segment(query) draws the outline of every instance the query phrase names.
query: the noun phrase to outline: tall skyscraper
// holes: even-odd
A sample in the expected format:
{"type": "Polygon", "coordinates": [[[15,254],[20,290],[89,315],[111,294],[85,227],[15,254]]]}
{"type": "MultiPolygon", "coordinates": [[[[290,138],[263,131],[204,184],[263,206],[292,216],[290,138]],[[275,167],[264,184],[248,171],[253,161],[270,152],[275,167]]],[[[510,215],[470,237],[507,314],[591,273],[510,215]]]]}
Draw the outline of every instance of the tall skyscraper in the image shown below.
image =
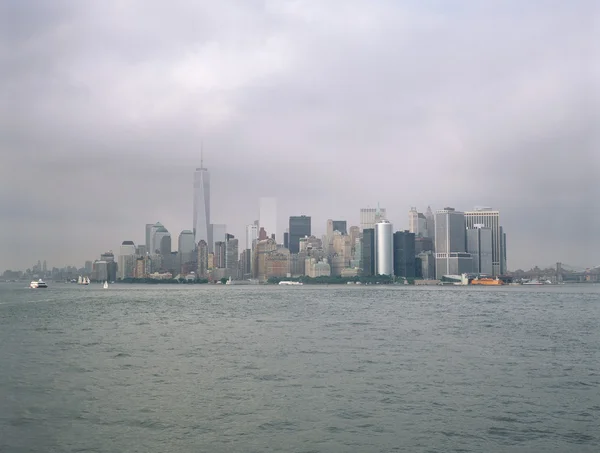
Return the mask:
{"type": "Polygon", "coordinates": [[[416,237],[427,237],[427,222],[426,218],[424,214],[417,211],[418,210],[413,206],[409,212],[409,232],[414,233],[416,237]]]}
{"type": "Polygon", "coordinates": [[[385,219],[375,224],[375,271],[376,275],[393,275],[394,271],[393,266],[393,228],[391,223],[385,219]]]}
{"type": "Polygon", "coordinates": [[[200,278],[206,278],[208,275],[208,243],[204,240],[200,240],[197,246],[197,276],[200,278]]]}
{"type": "Polygon", "coordinates": [[[157,253],[155,252],[159,249],[160,245],[155,242],[155,236],[156,232],[165,228],[160,222],[157,222],[150,227],[150,228],[146,230],[147,234],[148,244],[146,252],[152,255],[157,253]]]}
{"type": "Polygon", "coordinates": [[[133,275],[136,257],[136,249],[135,245],[133,241],[123,241],[120,250],[118,266],[118,278],[121,279],[129,278],[133,277],[133,275]]]}
{"type": "Polygon", "coordinates": [[[473,272],[483,274],[492,275],[493,271],[493,261],[492,257],[493,247],[493,237],[492,230],[480,224],[477,224],[472,228],[467,229],[467,252],[472,255],[473,263],[473,272]]]}
{"type": "Polygon", "coordinates": [[[430,206],[428,206],[425,215],[426,220],[427,236],[428,237],[435,241],[435,217],[432,210],[430,206]]]}
{"type": "Polygon", "coordinates": [[[193,270],[194,270],[192,264],[196,261],[194,256],[196,247],[194,240],[195,240],[194,236],[193,231],[189,230],[183,230],[180,234],[178,238],[178,250],[179,268],[178,272],[186,273],[186,274],[193,270]]]}
{"type": "Polygon", "coordinates": [[[299,247],[300,239],[311,235],[311,217],[303,215],[301,216],[291,216],[289,219],[289,249],[291,253],[299,253],[299,247]]]}
{"type": "Polygon", "coordinates": [[[457,275],[472,272],[472,258],[466,251],[466,229],[464,213],[457,211],[453,208],[444,208],[444,209],[436,211],[435,220],[436,231],[435,236],[436,274],[438,279],[445,275],[457,275]]]}
{"type": "Polygon", "coordinates": [[[261,227],[267,232],[267,237],[271,238],[274,234],[276,241],[278,236],[277,231],[277,202],[276,198],[272,197],[264,197],[259,199],[259,232],[261,227]]]}
{"type": "Polygon", "coordinates": [[[360,213],[360,225],[361,231],[365,229],[375,229],[375,224],[384,219],[386,219],[386,208],[361,208],[360,213]]]}
{"type": "Polygon", "coordinates": [[[503,233],[501,230],[499,215],[499,211],[486,207],[481,207],[474,210],[465,212],[466,228],[475,228],[475,225],[481,225],[492,230],[492,273],[494,276],[502,274],[506,272],[505,265],[505,253],[503,233]]]}
{"type": "Polygon", "coordinates": [[[408,231],[398,231],[393,234],[394,275],[409,278],[415,278],[415,262],[415,234],[408,231]]]}
{"type": "Polygon", "coordinates": [[[228,271],[228,276],[234,278],[238,278],[237,271],[239,264],[239,242],[237,238],[230,234],[227,234],[226,246],[225,259],[225,266],[228,271]]]}
{"type": "Polygon", "coordinates": [[[246,236],[245,249],[248,250],[252,250],[253,248],[254,240],[255,242],[258,238],[258,226],[255,224],[248,224],[250,225],[246,225],[246,236]]]}
{"type": "Polygon", "coordinates": [[[146,224],[145,227],[145,244],[146,252],[149,253],[153,253],[151,246],[152,229],[154,225],[155,224],[146,224]]]}
{"type": "Polygon", "coordinates": [[[210,173],[203,165],[203,155],[201,158],[201,166],[197,168],[194,174],[194,184],[193,229],[196,245],[202,240],[209,244],[210,207],[210,173]]]}
{"type": "Polygon", "coordinates": [[[363,229],[361,241],[361,266],[363,275],[368,276],[375,275],[375,257],[374,259],[375,251],[374,252],[375,244],[375,231],[373,228],[363,229]]]}

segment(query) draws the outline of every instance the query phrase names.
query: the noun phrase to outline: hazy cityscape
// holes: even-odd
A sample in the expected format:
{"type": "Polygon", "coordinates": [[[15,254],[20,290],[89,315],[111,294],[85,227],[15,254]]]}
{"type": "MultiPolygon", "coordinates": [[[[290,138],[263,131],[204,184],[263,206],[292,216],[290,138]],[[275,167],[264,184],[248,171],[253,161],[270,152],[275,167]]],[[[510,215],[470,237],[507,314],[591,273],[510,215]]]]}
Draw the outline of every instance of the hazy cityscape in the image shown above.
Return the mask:
{"type": "MultiPolygon", "coordinates": [[[[258,200],[259,218],[246,224],[244,238],[229,233],[228,225],[211,223],[211,172],[202,164],[195,170],[193,178],[193,227],[174,235],[160,222],[145,224],[145,241],[123,240],[117,251],[105,251],[96,259],[86,261],[83,267],[49,268],[46,261],[40,261],[25,271],[7,271],[2,275],[6,279],[49,278],[74,282],[82,276],[94,282],[147,281],[223,282],[227,280],[260,283],[285,279],[339,277],[356,281],[362,277],[387,276],[393,281],[427,283],[433,284],[464,274],[513,280],[507,266],[507,236],[500,219],[500,212],[489,207],[477,207],[467,212],[450,207],[434,210],[429,206],[422,213],[414,206],[407,214],[407,228],[396,228],[389,222],[386,207],[360,208],[360,225],[350,225],[343,219],[327,220],[326,233],[320,237],[314,236],[311,215],[290,216],[286,231],[278,231],[277,197],[263,197],[258,200]]],[[[516,271],[517,277],[538,277],[550,283],[562,282],[565,278],[564,271],[568,272],[569,281],[594,282],[599,281],[600,267],[578,272],[572,269],[566,269],[558,262],[555,269],[516,271]]]]}
{"type": "Polygon", "coordinates": [[[229,453],[446,453],[599,453],[600,445],[600,1],[218,0],[5,0],[0,3],[0,343],[0,453],[60,452],[229,453]]]}

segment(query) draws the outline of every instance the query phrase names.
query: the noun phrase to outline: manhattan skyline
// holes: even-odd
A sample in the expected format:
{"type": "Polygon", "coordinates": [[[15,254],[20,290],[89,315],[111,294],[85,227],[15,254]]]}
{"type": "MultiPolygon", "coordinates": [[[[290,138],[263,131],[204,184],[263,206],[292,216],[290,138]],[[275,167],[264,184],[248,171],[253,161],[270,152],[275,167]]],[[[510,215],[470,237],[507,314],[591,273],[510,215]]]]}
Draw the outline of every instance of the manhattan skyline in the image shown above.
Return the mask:
{"type": "Polygon", "coordinates": [[[211,173],[211,223],[227,224],[228,232],[243,240],[245,226],[258,219],[259,197],[277,197],[277,239],[280,243],[290,216],[311,215],[314,235],[324,234],[328,218],[347,220],[348,226],[359,225],[359,208],[383,206],[395,230],[407,229],[410,207],[441,209],[448,205],[465,212],[480,204],[499,210],[509,238],[509,269],[562,262],[584,267],[600,265],[600,214],[598,209],[600,162],[598,122],[600,89],[593,57],[597,49],[593,32],[594,2],[576,4],[497,2],[482,6],[458,1],[452,8],[410,4],[342,2],[308,3],[296,10],[289,4],[234,2],[228,6],[202,3],[172,7],[158,2],[141,18],[135,12],[148,2],[121,8],[100,2],[81,5],[66,3],[36,4],[26,1],[8,3],[12,20],[5,33],[10,52],[0,54],[0,63],[10,69],[0,76],[6,96],[0,128],[0,269],[25,268],[43,258],[52,266],[78,265],[110,249],[117,253],[123,239],[144,243],[144,224],[161,222],[173,236],[192,228],[193,170],[200,166],[200,148],[204,142],[204,165],[211,173]],[[160,24],[164,33],[155,34],[154,24],[160,24]]]}

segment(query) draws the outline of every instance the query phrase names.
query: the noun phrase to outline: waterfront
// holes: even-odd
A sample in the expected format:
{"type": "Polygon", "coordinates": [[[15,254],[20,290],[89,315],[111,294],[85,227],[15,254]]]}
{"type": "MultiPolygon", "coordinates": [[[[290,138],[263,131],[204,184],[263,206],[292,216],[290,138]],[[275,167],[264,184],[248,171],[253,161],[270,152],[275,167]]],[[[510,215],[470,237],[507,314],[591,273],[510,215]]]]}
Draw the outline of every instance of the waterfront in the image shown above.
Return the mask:
{"type": "Polygon", "coordinates": [[[116,285],[105,291],[100,286],[52,285],[48,290],[29,290],[18,284],[1,284],[0,295],[0,451],[102,452],[129,451],[158,452],[248,452],[269,451],[320,452],[376,451],[597,452],[600,446],[597,429],[600,417],[600,285],[486,288],[394,287],[311,287],[180,285],[176,286],[116,285]]]}

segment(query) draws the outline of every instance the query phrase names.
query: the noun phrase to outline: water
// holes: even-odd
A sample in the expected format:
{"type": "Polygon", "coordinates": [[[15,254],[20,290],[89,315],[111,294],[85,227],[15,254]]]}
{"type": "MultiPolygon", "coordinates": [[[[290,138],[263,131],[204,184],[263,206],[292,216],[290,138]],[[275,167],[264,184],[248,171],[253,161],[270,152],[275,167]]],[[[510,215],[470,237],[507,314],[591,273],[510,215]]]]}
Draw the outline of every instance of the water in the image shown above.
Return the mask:
{"type": "Polygon", "coordinates": [[[21,284],[0,284],[0,452],[9,452],[339,452],[600,452],[600,286],[473,288],[356,287],[148,286],[113,285],[109,290],[58,283],[45,290],[28,290],[21,284]]]}

